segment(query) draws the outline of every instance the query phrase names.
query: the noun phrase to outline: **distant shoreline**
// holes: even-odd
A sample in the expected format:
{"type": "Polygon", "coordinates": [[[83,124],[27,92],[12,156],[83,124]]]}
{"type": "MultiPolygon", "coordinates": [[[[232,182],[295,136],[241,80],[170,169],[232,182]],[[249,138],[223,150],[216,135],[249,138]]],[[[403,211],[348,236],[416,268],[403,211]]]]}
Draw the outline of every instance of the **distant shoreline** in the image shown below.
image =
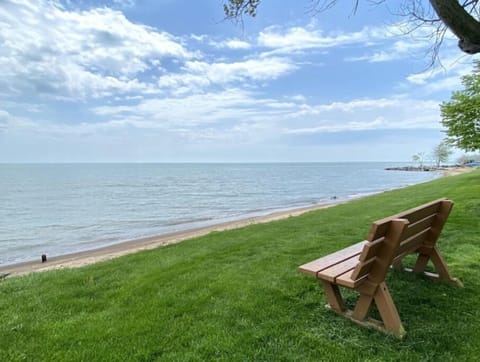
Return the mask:
{"type": "MultiPolygon", "coordinates": [[[[47,262],[42,263],[40,259],[8,265],[0,266],[0,278],[50,270],[80,267],[134,253],[143,250],[148,250],[167,245],[178,243],[185,240],[202,236],[214,231],[221,231],[230,230],[256,224],[265,223],[277,220],[285,219],[289,217],[298,216],[311,211],[328,208],[351,201],[352,200],[340,200],[327,203],[293,209],[273,212],[266,215],[249,217],[237,220],[220,223],[208,226],[154,236],[136,239],[94,249],[61,255],[48,258],[47,262]]],[[[451,176],[471,171],[475,168],[467,167],[458,167],[441,170],[443,176],[451,176]]],[[[359,197],[365,197],[369,195],[359,197]]]]}
{"type": "Polygon", "coordinates": [[[460,166],[438,166],[440,167],[432,166],[401,166],[397,167],[388,167],[384,170],[391,171],[401,171],[424,172],[441,172],[445,175],[462,173],[467,172],[472,169],[472,167],[460,166]]]}

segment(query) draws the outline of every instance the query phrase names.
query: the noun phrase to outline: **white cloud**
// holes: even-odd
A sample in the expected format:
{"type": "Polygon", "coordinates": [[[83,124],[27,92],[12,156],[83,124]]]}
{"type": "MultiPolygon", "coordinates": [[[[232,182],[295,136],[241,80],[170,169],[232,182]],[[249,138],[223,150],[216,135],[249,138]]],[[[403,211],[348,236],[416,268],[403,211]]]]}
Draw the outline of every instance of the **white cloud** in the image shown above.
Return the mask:
{"type": "Polygon", "coordinates": [[[247,49],[251,48],[251,44],[245,41],[244,41],[237,39],[230,39],[225,42],[226,47],[230,48],[231,49],[247,49]]]}
{"type": "MultiPolygon", "coordinates": [[[[398,23],[380,28],[376,28],[376,31],[369,31],[368,38],[374,41],[375,44],[367,42],[365,44],[369,46],[367,54],[356,56],[350,56],[345,59],[347,61],[365,61],[373,63],[395,61],[407,59],[416,59],[425,61],[425,65],[429,65],[432,62],[434,54],[433,48],[435,39],[436,27],[432,25],[425,24],[417,28],[412,28],[411,24],[405,23],[398,23]]],[[[444,36],[440,54],[451,53],[452,47],[457,51],[457,40],[451,32],[447,31],[444,36]]]]}
{"type": "Polygon", "coordinates": [[[121,12],[107,8],[99,8],[82,11],[71,11],[64,8],[56,1],[44,1],[32,2],[24,0],[13,1],[5,0],[0,3],[0,39],[2,43],[0,50],[0,66],[3,72],[0,84],[3,88],[8,87],[12,93],[20,94],[26,92],[76,98],[85,97],[89,95],[98,97],[108,95],[112,92],[146,91],[150,87],[136,79],[136,75],[152,68],[157,68],[164,58],[190,59],[196,56],[184,48],[180,41],[171,35],[146,26],[132,23],[121,12]]]}
{"type": "Polygon", "coordinates": [[[190,34],[190,36],[189,37],[194,40],[200,42],[205,42],[209,37],[205,34],[197,35],[199,34],[190,34]]]}
{"type": "Polygon", "coordinates": [[[334,102],[329,104],[313,105],[302,105],[298,110],[297,114],[291,114],[292,118],[296,117],[295,127],[290,126],[283,129],[284,134],[310,134],[330,132],[389,129],[439,129],[439,106],[437,101],[419,100],[401,97],[388,98],[352,100],[347,102],[334,102]]]}
{"type": "Polygon", "coordinates": [[[189,72],[203,75],[214,83],[226,83],[248,79],[259,81],[271,79],[275,79],[291,71],[297,67],[285,58],[265,58],[263,59],[252,59],[238,62],[226,63],[214,63],[210,64],[205,62],[197,61],[190,61],[186,63],[185,70],[189,72]]]}
{"type": "Polygon", "coordinates": [[[249,49],[253,46],[248,42],[243,40],[237,39],[228,39],[220,42],[210,41],[210,43],[209,44],[217,48],[227,48],[235,50],[240,50],[238,49],[245,50],[249,49]]]}
{"type": "Polygon", "coordinates": [[[326,34],[321,30],[311,24],[306,27],[296,27],[284,28],[277,26],[272,26],[259,33],[257,41],[258,45],[267,48],[274,49],[274,53],[293,53],[304,50],[311,49],[324,49],[347,45],[371,45],[381,40],[393,37],[392,26],[380,27],[363,27],[360,31],[348,32],[333,32],[326,34]]]}
{"type": "MultiPolygon", "coordinates": [[[[156,134],[163,138],[167,137],[176,142],[187,142],[191,143],[216,141],[234,144],[251,142],[269,137],[274,123],[283,117],[286,112],[295,105],[290,103],[278,103],[273,99],[263,99],[254,94],[238,89],[231,89],[224,91],[190,95],[176,98],[142,99],[133,105],[105,106],[99,106],[94,109],[95,114],[104,120],[96,122],[85,122],[80,119],[69,119],[62,122],[40,121],[32,123],[18,121],[13,125],[10,121],[9,128],[13,131],[18,131],[22,134],[42,135],[59,139],[71,137],[86,137],[90,138],[103,135],[111,139],[119,139],[132,136],[156,134]]],[[[2,117],[0,113],[0,129],[2,129],[2,117]]]]}
{"type": "Polygon", "coordinates": [[[461,85],[461,78],[457,75],[453,75],[455,76],[451,76],[440,79],[430,82],[424,86],[424,90],[428,93],[433,93],[441,91],[450,91],[458,89],[461,85]]]}
{"type": "MultiPolygon", "coordinates": [[[[342,31],[324,33],[314,22],[303,27],[299,26],[286,28],[279,26],[271,26],[260,32],[257,38],[257,46],[271,49],[262,54],[265,56],[271,56],[277,54],[302,54],[306,51],[323,50],[344,47],[356,48],[344,60],[352,62],[363,61],[374,63],[395,61],[410,58],[425,59],[427,64],[430,60],[431,55],[429,51],[432,45],[431,28],[423,27],[412,33],[403,23],[397,23],[380,26],[365,26],[357,31],[346,32],[342,31]],[[361,55],[352,55],[359,50],[368,53],[361,55]]],[[[448,49],[456,42],[452,34],[446,33],[443,47],[448,49]]]]}
{"type": "Polygon", "coordinates": [[[301,136],[339,132],[376,130],[439,129],[439,107],[436,101],[417,100],[403,96],[376,98],[353,99],[343,102],[335,102],[322,104],[310,103],[303,96],[283,97],[266,97],[260,93],[234,88],[224,90],[182,95],[174,97],[133,99],[127,104],[97,106],[91,110],[98,119],[98,122],[85,122],[80,119],[69,119],[62,122],[43,121],[34,123],[17,121],[15,124],[9,123],[10,128],[61,139],[71,137],[94,137],[103,135],[111,139],[122,139],[122,137],[158,135],[159,139],[167,139],[178,144],[196,144],[204,143],[210,147],[216,145],[267,144],[273,140],[296,139],[301,136]]]}
{"type": "Polygon", "coordinates": [[[123,8],[127,8],[132,7],[134,6],[136,1],[134,0],[113,0],[113,3],[118,6],[123,8]]]}
{"type": "Polygon", "coordinates": [[[326,105],[322,105],[315,107],[315,110],[320,112],[327,111],[340,111],[349,113],[358,111],[359,110],[377,110],[386,108],[398,104],[399,100],[394,98],[381,98],[379,99],[355,99],[348,102],[334,102],[326,105]]]}
{"type": "Polygon", "coordinates": [[[305,128],[299,128],[285,129],[283,134],[298,135],[312,134],[337,132],[348,131],[361,131],[377,129],[385,129],[386,121],[381,117],[368,121],[363,122],[357,121],[353,121],[342,124],[334,123],[329,123],[313,127],[305,128]]]}
{"type": "Polygon", "coordinates": [[[442,66],[437,66],[418,73],[409,74],[406,79],[408,85],[413,85],[427,94],[445,91],[452,91],[458,89],[461,85],[461,77],[472,72],[473,64],[470,58],[460,57],[457,52],[453,52],[450,54],[444,55],[442,62],[442,66]]]}
{"type": "Polygon", "coordinates": [[[298,94],[296,95],[295,95],[291,97],[290,98],[295,101],[304,103],[305,101],[306,103],[306,97],[304,95],[298,94]]]}
{"type": "Polygon", "coordinates": [[[229,122],[254,122],[260,119],[264,120],[275,115],[281,115],[285,110],[285,105],[278,108],[275,100],[258,98],[254,94],[238,89],[230,89],[219,92],[211,92],[200,94],[196,94],[173,98],[151,99],[144,100],[133,106],[103,106],[95,108],[96,114],[129,123],[142,128],[147,127],[157,128],[186,127],[194,127],[198,125],[229,122]]]}
{"type": "Polygon", "coordinates": [[[202,130],[208,129],[209,138],[215,133],[219,138],[228,129],[247,129],[257,132],[264,131],[264,135],[294,135],[365,130],[424,129],[439,129],[439,106],[437,102],[398,97],[373,99],[356,99],[346,102],[336,102],[328,104],[301,104],[268,98],[261,98],[256,94],[236,89],[214,93],[198,94],[175,98],[142,100],[135,106],[102,106],[95,109],[96,114],[109,118],[117,126],[128,125],[141,128],[163,129],[181,133],[182,135],[199,133],[204,134],[202,130]]]}
{"type": "Polygon", "coordinates": [[[182,69],[182,73],[176,73],[164,75],[159,78],[159,84],[160,88],[174,89],[178,94],[204,89],[212,85],[226,85],[231,83],[248,81],[253,82],[258,82],[275,79],[292,71],[298,68],[288,58],[271,57],[273,58],[251,59],[241,61],[228,63],[224,62],[218,63],[209,63],[202,61],[187,61],[182,69]]]}
{"type": "Polygon", "coordinates": [[[371,54],[361,56],[353,57],[346,58],[347,61],[366,61],[374,63],[391,61],[405,59],[403,58],[414,56],[418,56],[419,50],[421,53],[425,53],[425,50],[428,49],[429,43],[426,41],[421,42],[413,39],[406,40],[402,39],[403,40],[393,41],[392,43],[382,44],[382,50],[375,51],[371,54]]]}

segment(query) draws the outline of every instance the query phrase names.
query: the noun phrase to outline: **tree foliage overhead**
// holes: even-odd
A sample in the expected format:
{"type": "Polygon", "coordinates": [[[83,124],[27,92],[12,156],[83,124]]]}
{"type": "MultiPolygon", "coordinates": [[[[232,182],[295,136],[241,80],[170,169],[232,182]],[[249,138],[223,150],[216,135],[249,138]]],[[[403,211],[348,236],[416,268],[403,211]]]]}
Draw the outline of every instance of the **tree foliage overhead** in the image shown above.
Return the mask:
{"type": "Polygon", "coordinates": [[[474,67],[473,73],[462,77],[463,90],[453,92],[450,101],[442,103],[441,108],[442,124],[447,130],[448,141],[456,146],[466,151],[480,151],[480,61],[476,61],[474,67]]]}
{"type": "Polygon", "coordinates": [[[224,11],[227,18],[237,19],[243,15],[247,15],[255,17],[256,15],[257,8],[261,0],[229,0],[228,3],[224,3],[224,11]]]}
{"type": "MultiPolygon", "coordinates": [[[[464,52],[470,54],[480,53],[480,0],[429,0],[430,6],[425,6],[425,0],[404,0],[399,12],[411,20],[415,28],[424,25],[433,25],[435,29],[432,34],[434,41],[433,47],[435,55],[441,43],[447,28],[459,39],[458,46],[464,52]]],[[[254,17],[257,13],[257,9],[260,4],[261,0],[224,0],[224,11],[227,18],[234,19],[238,19],[245,15],[254,17]]],[[[312,12],[318,12],[324,11],[336,5],[338,0],[310,0],[312,5],[312,12]]],[[[385,0],[365,0],[368,2],[376,5],[387,2],[385,0]]],[[[360,0],[352,0],[354,12],[359,5],[360,0]]]]}

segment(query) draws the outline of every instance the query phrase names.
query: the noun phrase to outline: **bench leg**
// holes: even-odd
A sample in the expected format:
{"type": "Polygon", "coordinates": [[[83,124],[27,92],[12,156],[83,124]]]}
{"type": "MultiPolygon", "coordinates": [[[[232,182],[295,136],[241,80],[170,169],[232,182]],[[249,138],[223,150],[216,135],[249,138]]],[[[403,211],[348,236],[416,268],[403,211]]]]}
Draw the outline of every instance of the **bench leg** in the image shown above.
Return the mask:
{"type": "Polygon", "coordinates": [[[369,293],[367,294],[361,292],[360,296],[353,312],[345,315],[357,323],[368,327],[372,327],[394,335],[397,337],[401,338],[405,335],[405,331],[401,322],[398,312],[391,296],[385,283],[381,282],[377,287],[373,295],[369,293]],[[373,304],[375,304],[381,316],[381,321],[380,321],[367,317],[373,304]]]}
{"type": "Polygon", "coordinates": [[[341,313],[345,311],[345,307],[344,304],[338,285],[336,285],[324,280],[320,280],[323,287],[325,291],[328,302],[330,307],[337,312],[341,313]]]}
{"type": "Polygon", "coordinates": [[[398,312],[391,296],[385,283],[380,283],[374,296],[375,304],[376,304],[380,314],[386,330],[396,336],[401,338],[406,333],[401,322],[398,312]]]}
{"type": "Polygon", "coordinates": [[[374,300],[373,296],[365,295],[366,294],[361,294],[353,312],[352,317],[353,318],[359,321],[363,321],[366,318],[370,311],[372,304],[374,300]]]}
{"type": "Polygon", "coordinates": [[[394,261],[392,264],[393,269],[397,270],[402,271],[406,268],[405,267],[402,261],[403,260],[396,260],[398,261],[394,261]]]}
{"type": "Polygon", "coordinates": [[[400,339],[404,337],[406,333],[404,329],[397,311],[390,294],[384,283],[379,285],[378,290],[373,296],[361,294],[354,311],[346,310],[343,312],[336,312],[346,317],[355,323],[363,326],[376,329],[384,333],[391,334],[400,339]],[[381,317],[381,321],[368,317],[371,307],[375,303],[379,312],[381,317]]]}
{"type": "Polygon", "coordinates": [[[440,253],[436,246],[431,249],[430,254],[424,254],[420,253],[418,257],[415,265],[413,271],[416,273],[424,273],[428,277],[430,277],[434,279],[438,279],[447,281],[457,285],[463,287],[461,281],[451,275],[449,271],[446,263],[440,253]],[[435,267],[437,274],[428,273],[424,271],[427,264],[430,259],[435,267]]]}
{"type": "Polygon", "coordinates": [[[461,287],[463,287],[463,283],[458,279],[453,277],[450,273],[448,269],[447,265],[443,258],[439,252],[438,248],[435,246],[432,251],[430,258],[439,276],[439,278],[448,281],[461,287]]]}
{"type": "Polygon", "coordinates": [[[419,254],[417,258],[417,260],[413,269],[413,272],[416,273],[423,273],[426,267],[428,262],[430,259],[430,255],[424,254],[419,254]]]}

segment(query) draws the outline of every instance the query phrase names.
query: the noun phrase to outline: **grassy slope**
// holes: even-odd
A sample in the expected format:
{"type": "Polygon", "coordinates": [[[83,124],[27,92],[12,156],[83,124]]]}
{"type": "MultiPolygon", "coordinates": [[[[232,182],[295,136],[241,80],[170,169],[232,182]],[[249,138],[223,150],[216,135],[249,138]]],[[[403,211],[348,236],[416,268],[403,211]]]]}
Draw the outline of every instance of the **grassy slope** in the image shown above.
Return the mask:
{"type": "MultiPolygon", "coordinates": [[[[230,231],[213,233],[175,245],[136,254],[80,269],[48,272],[0,281],[0,360],[146,360],[276,360],[316,361],[321,360],[416,360],[420,361],[467,360],[480,355],[480,238],[479,234],[480,202],[480,170],[472,173],[439,180],[358,200],[329,209],[309,213],[299,217],[230,231]],[[464,282],[466,288],[460,289],[404,273],[390,272],[388,283],[407,332],[403,342],[359,326],[324,309],[325,297],[314,279],[297,272],[299,265],[363,239],[372,221],[445,195],[457,202],[439,243],[452,273],[464,282]]],[[[348,301],[355,301],[352,293],[348,301]]]]}

